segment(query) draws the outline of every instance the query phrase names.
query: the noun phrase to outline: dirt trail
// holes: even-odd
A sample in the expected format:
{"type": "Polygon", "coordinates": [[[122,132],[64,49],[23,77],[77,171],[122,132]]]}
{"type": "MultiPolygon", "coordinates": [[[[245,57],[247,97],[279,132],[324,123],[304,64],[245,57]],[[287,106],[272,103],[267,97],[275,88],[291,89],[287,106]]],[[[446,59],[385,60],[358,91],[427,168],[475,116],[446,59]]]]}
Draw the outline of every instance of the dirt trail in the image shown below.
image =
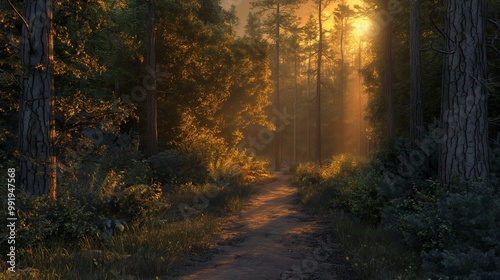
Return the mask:
{"type": "Polygon", "coordinates": [[[256,191],[245,204],[242,211],[224,218],[222,232],[217,238],[216,246],[201,255],[191,257],[176,274],[173,279],[180,279],[184,280],[199,279],[207,280],[240,279],[258,280],[263,279],[362,279],[352,272],[339,249],[339,244],[334,241],[332,232],[326,223],[318,221],[315,216],[305,212],[303,208],[299,203],[298,189],[287,181],[290,176],[278,175],[278,181],[256,187],[256,191]]]}

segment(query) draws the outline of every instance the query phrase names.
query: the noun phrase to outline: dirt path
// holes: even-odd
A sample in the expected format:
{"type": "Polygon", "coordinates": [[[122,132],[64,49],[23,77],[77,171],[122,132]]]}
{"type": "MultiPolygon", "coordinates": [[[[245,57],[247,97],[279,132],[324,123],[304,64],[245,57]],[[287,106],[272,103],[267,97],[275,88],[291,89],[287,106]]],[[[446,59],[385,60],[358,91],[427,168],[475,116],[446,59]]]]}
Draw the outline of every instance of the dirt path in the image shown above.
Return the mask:
{"type": "Polygon", "coordinates": [[[218,280],[229,279],[249,279],[253,280],[272,279],[362,279],[352,272],[339,249],[339,244],[332,239],[333,235],[327,224],[319,221],[312,215],[304,211],[303,207],[299,204],[298,189],[286,181],[290,178],[285,175],[278,175],[278,181],[256,187],[256,193],[252,195],[240,212],[224,218],[221,235],[217,237],[217,245],[202,255],[192,256],[175,275],[174,279],[190,280],[195,279],[214,279],[218,280]]]}

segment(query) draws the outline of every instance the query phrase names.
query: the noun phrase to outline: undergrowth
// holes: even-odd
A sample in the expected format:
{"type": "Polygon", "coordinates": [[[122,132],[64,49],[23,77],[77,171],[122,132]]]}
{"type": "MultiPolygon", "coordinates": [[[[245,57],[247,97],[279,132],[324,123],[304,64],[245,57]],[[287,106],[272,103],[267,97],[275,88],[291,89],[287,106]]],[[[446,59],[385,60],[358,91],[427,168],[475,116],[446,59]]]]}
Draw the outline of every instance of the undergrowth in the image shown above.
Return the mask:
{"type": "Polygon", "coordinates": [[[418,272],[418,257],[417,253],[407,249],[401,244],[394,242],[392,233],[379,226],[384,203],[383,198],[378,194],[384,178],[370,166],[366,159],[348,155],[339,155],[328,161],[321,167],[316,164],[310,163],[299,165],[294,174],[294,182],[300,186],[301,202],[306,205],[317,213],[330,215],[336,236],[346,254],[345,259],[368,279],[416,279],[418,272]]]}
{"type": "MultiPolygon", "coordinates": [[[[337,236],[349,255],[347,257],[368,279],[500,279],[500,195],[497,188],[496,174],[493,175],[489,185],[482,182],[468,182],[445,187],[438,183],[436,169],[437,159],[434,147],[421,146],[434,144],[425,140],[418,146],[400,139],[390,152],[379,152],[369,161],[351,156],[343,155],[337,156],[320,167],[311,163],[299,165],[294,174],[294,182],[300,186],[301,200],[317,212],[331,214],[337,236]]],[[[494,165],[491,170],[499,170],[494,165]]]]}
{"type": "MultiPolygon", "coordinates": [[[[66,165],[67,169],[59,174],[58,196],[55,200],[45,196],[33,197],[17,192],[18,219],[16,237],[16,273],[8,271],[2,256],[0,279],[143,279],[166,275],[175,263],[190,253],[206,249],[212,235],[218,231],[217,217],[227,212],[236,211],[242,206],[243,198],[252,193],[252,185],[272,177],[267,170],[267,163],[247,156],[235,150],[226,149],[216,160],[197,161],[195,156],[171,151],[165,151],[147,160],[132,155],[128,161],[120,157],[120,164],[106,162],[106,156],[95,162],[73,162],[66,165]],[[84,174],[73,174],[80,170],[85,170],[84,174]]],[[[3,253],[7,251],[7,229],[2,227],[0,240],[3,253]]],[[[6,194],[2,193],[1,207],[5,208],[6,194]]],[[[116,157],[108,157],[114,162],[116,157]]]]}

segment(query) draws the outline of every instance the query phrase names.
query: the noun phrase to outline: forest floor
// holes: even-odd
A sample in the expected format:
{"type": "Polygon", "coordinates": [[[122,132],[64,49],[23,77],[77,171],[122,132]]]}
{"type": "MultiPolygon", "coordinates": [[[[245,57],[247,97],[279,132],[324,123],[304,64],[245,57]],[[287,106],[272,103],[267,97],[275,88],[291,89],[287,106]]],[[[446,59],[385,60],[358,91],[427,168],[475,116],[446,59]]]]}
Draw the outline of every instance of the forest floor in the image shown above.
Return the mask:
{"type": "Polygon", "coordinates": [[[219,222],[221,230],[214,238],[205,251],[201,250],[175,265],[170,274],[159,279],[180,279],[184,280],[199,279],[250,279],[254,280],[261,279],[364,279],[353,270],[336,240],[330,223],[306,211],[300,203],[298,188],[290,183],[288,175],[278,174],[277,181],[255,187],[255,193],[249,197],[240,211],[220,218],[219,222]]]}

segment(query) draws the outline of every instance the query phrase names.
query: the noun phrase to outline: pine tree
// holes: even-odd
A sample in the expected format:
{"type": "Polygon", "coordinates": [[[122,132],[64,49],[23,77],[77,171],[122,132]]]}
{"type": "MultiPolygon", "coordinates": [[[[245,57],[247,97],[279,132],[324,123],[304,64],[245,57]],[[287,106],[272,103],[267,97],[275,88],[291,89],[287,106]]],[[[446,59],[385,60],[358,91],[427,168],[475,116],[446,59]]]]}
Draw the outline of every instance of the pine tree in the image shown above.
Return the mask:
{"type": "Polygon", "coordinates": [[[53,115],[53,107],[54,103],[53,94],[54,90],[53,83],[53,53],[52,28],[52,0],[26,0],[24,4],[24,20],[21,53],[21,64],[24,69],[24,74],[21,80],[21,95],[19,109],[19,143],[21,162],[20,184],[29,194],[38,195],[47,195],[56,198],[56,160],[54,152],[55,125],[53,115]]]}

